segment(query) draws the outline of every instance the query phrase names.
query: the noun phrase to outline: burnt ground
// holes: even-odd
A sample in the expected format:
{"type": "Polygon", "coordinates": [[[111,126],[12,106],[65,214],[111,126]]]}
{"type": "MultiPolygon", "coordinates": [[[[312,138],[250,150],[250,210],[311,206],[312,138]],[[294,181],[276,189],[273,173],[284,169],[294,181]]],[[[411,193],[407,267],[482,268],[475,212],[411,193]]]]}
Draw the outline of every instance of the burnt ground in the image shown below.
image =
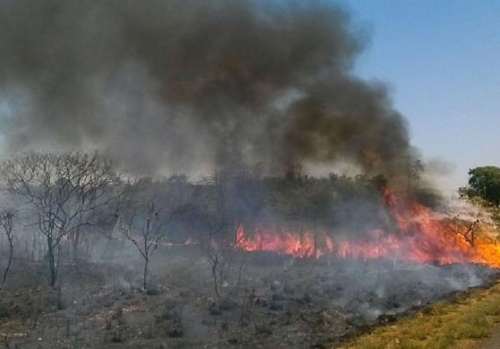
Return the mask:
{"type": "Polygon", "coordinates": [[[139,287],[141,280],[140,265],[132,261],[128,263],[89,263],[67,264],[60,271],[60,287],[55,290],[49,289],[44,265],[16,259],[6,288],[0,294],[0,341],[7,348],[215,348],[277,348],[329,348],[373,326],[393,321],[399,315],[419,309],[434,301],[449,297],[468,288],[486,285],[497,277],[497,271],[483,266],[467,264],[440,266],[425,264],[394,263],[393,261],[303,260],[281,257],[266,253],[247,254],[223,268],[219,300],[215,295],[209,263],[194,247],[159,251],[154,259],[149,290],[145,292],[139,287]],[[138,265],[136,269],[123,265],[138,265]]]}

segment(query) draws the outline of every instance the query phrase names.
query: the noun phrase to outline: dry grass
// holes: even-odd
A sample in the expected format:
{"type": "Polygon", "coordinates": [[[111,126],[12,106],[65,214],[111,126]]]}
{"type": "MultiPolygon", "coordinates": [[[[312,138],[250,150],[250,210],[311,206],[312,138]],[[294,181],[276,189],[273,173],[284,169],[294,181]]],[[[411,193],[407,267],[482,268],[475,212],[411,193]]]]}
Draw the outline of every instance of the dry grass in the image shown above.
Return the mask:
{"type": "Polygon", "coordinates": [[[482,339],[489,337],[492,333],[495,324],[500,323],[500,282],[485,290],[474,290],[466,297],[460,297],[451,303],[437,303],[424,311],[420,312],[415,315],[400,319],[392,325],[375,329],[370,333],[343,345],[339,349],[457,349],[469,349],[476,348],[482,339]]]}

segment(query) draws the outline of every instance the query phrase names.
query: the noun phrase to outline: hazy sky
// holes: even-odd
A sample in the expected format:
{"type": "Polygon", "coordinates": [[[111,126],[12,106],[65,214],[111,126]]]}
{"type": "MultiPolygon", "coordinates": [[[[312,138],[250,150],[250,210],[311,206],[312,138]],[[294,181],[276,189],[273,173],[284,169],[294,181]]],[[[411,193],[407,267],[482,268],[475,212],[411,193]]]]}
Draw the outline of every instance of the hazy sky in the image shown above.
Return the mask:
{"type": "Polygon", "coordinates": [[[354,21],[368,26],[371,33],[371,45],[358,61],[357,70],[364,77],[387,81],[393,90],[393,98],[397,109],[407,116],[410,123],[413,142],[423,153],[426,158],[438,157],[451,163],[453,167],[451,175],[442,180],[444,187],[455,188],[466,183],[468,168],[484,165],[500,165],[500,1],[495,0],[342,0],[353,13],[354,21]]]}
{"type": "MultiPolygon", "coordinates": [[[[389,84],[396,108],[408,118],[414,145],[421,149],[426,160],[438,159],[450,163],[451,173],[446,177],[442,177],[440,182],[445,189],[456,189],[466,183],[468,169],[484,165],[500,165],[500,99],[498,95],[500,83],[500,0],[339,0],[352,12],[354,23],[366,28],[372,42],[357,62],[356,72],[365,78],[381,80],[389,84]]],[[[0,114],[9,114],[5,104],[0,100],[0,114]]]]}

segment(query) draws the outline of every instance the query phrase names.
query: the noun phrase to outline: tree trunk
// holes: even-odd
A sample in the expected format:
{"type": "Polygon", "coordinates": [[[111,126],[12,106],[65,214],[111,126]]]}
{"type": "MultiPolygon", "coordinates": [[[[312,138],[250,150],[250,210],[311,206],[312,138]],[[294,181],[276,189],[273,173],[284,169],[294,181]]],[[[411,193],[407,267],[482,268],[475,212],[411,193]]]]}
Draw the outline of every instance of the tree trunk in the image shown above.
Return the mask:
{"type": "MultiPolygon", "coordinates": [[[[35,260],[35,255],[37,247],[37,237],[35,233],[33,236],[33,241],[31,255],[31,259],[33,263],[35,260]]],[[[38,257],[39,259],[39,256],[38,257]]]]}
{"type": "Polygon", "coordinates": [[[212,268],[212,273],[214,285],[214,288],[217,298],[220,298],[220,295],[218,285],[217,270],[218,261],[213,261],[212,268]]]}
{"type": "Polygon", "coordinates": [[[149,258],[145,258],[145,261],[143,275],[143,288],[146,292],[147,288],[147,282],[148,272],[149,258]]]}
{"type": "Polygon", "coordinates": [[[74,238],[73,241],[73,249],[72,253],[73,257],[73,262],[78,262],[79,258],[79,252],[80,234],[80,228],[78,227],[75,232],[74,238]]]}
{"type": "Polygon", "coordinates": [[[57,265],[55,253],[55,248],[52,237],[47,237],[48,250],[49,268],[50,276],[49,285],[53,288],[55,287],[57,280],[57,265]]]}
{"type": "Polygon", "coordinates": [[[12,237],[8,237],[9,249],[9,256],[7,265],[3,275],[2,281],[0,285],[0,291],[2,290],[4,286],[7,279],[8,274],[11,266],[13,255],[13,246],[12,237]]]}
{"type": "Polygon", "coordinates": [[[80,251],[79,247],[80,247],[81,227],[82,221],[82,217],[83,216],[79,215],[78,220],[78,225],[76,231],[75,229],[75,233],[73,241],[73,260],[75,263],[78,262],[79,258],[80,251]]]}

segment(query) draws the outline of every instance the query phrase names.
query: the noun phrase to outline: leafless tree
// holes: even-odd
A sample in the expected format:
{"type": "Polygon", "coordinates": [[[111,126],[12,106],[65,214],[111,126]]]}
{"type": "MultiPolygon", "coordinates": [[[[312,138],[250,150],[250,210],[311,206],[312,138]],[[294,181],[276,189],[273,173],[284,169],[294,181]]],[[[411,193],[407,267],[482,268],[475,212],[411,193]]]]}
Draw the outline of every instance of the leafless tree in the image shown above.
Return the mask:
{"type": "Polygon", "coordinates": [[[7,278],[12,262],[14,245],[13,244],[13,223],[15,215],[14,211],[7,209],[0,213],[0,224],[7,239],[8,243],[8,257],[7,264],[3,273],[0,285],[0,291],[2,290],[6,282],[7,278]]]}
{"type": "Polygon", "coordinates": [[[480,219],[475,218],[469,219],[461,218],[457,216],[447,220],[447,230],[454,234],[462,237],[471,247],[475,246],[478,235],[481,229],[481,223],[480,219]]]}
{"type": "Polygon", "coordinates": [[[148,283],[149,265],[151,258],[157,249],[159,244],[166,234],[164,227],[170,219],[170,217],[165,220],[160,218],[162,214],[155,204],[153,199],[146,204],[146,209],[145,216],[141,217],[139,210],[122,216],[123,221],[121,230],[127,239],[132,242],[137,249],[144,260],[143,277],[143,289],[147,291],[148,283]]]}
{"type": "Polygon", "coordinates": [[[232,229],[226,206],[225,184],[220,174],[216,173],[211,178],[206,178],[202,184],[204,190],[194,196],[195,202],[190,213],[191,221],[197,240],[207,257],[211,265],[211,271],[215,293],[218,298],[221,296],[219,287],[220,277],[220,269],[223,265],[232,241],[229,239],[235,234],[228,234],[228,229],[232,229]]]}
{"type": "MultiPolygon", "coordinates": [[[[218,270],[222,263],[224,259],[224,255],[223,250],[217,243],[215,237],[219,233],[221,226],[215,229],[209,228],[205,231],[202,239],[200,239],[201,243],[201,246],[205,252],[211,264],[211,271],[212,275],[215,294],[219,299],[220,295],[219,284],[218,270]]],[[[221,244],[220,240],[218,243],[221,244]]]]}
{"type": "Polygon", "coordinates": [[[134,183],[129,183],[120,206],[119,217],[120,230],[129,241],[132,242],[144,260],[143,275],[143,289],[147,290],[148,286],[149,266],[152,257],[155,252],[162,241],[167,238],[168,229],[172,227],[174,219],[180,212],[183,201],[182,195],[182,191],[179,191],[176,184],[170,181],[157,183],[153,183],[150,178],[144,178],[134,183]]]}
{"type": "Polygon", "coordinates": [[[55,287],[59,263],[59,256],[61,241],[71,234],[77,245],[79,237],[79,229],[84,226],[93,224],[90,219],[96,211],[110,204],[116,199],[116,195],[111,194],[113,187],[119,184],[120,176],[115,172],[113,162],[97,153],[64,152],[65,153],[29,153],[5,161],[0,168],[0,173],[4,182],[4,187],[10,192],[24,197],[33,209],[37,218],[35,223],[45,237],[47,245],[47,256],[50,274],[50,286],[55,287]]]}

